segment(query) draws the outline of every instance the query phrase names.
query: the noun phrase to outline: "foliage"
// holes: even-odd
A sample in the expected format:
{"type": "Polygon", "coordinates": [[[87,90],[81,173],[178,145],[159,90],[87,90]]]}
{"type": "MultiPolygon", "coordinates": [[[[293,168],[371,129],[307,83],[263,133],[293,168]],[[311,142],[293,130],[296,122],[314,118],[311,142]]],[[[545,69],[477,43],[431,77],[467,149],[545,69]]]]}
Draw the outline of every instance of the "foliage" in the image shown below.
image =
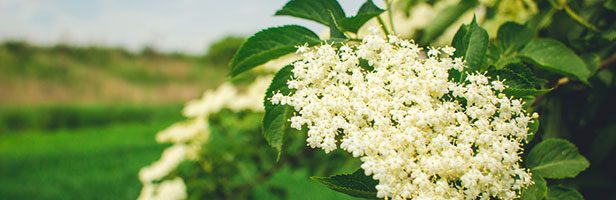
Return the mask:
{"type": "Polygon", "coordinates": [[[565,140],[561,139],[548,138],[535,146],[528,155],[527,160],[527,165],[535,174],[545,178],[552,178],[557,179],[568,178],[572,178],[578,175],[582,171],[588,168],[589,164],[584,156],[580,155],[575,145],[565,140]]]}
{"type": "Polygon", "coordinates": [[[372,186],[377,184],[377,182],[369,177],[365,176],[365,172],[360,169],[351,174],[346,174],[336,175],[328,177],[312,177],[312,179],[322,183],[327,186],[331,189],[356,197],[371,199],[376,196],[376,189],[372,186]]]}
{"type": "MultiPolygon", "coordinates": [[[[272,105],[272,103],[268,101],[264,101],[264,106],[266,109],[263,119],[263,133],[265,138],[269,145],[275,148],[278,152],[279,158],[282,151],[282,147],[285,135],[289,126],[288,120],[293,111],[291,107],[286,105],[272,105]]],[[[275,91],[285,94],[289,94],[290,90],[287,88],[286,83],[291,77],[291,66],[286,66],[278,72],[273,78],[273,82],[268,88],[266,92],[265,99],[270,99],[275,91]]]]}
{"type": "Polygon", "coordinates": [[[295,51],[297,46],[306,43],[316,44],[320,41],[317,35],[311,31],[303,27],[295,25],[286,26],[271,28],[261,31],[250,38],[242,45],[230,63],[231,69],[230,75],[234,76],[251,69],[268,61],[295,51]]]}
{"type": "MultiPolygon", "coordinates": [[[[423,44],[431,44],[444,33],[444,27],[449,27],[465,12],[472,12],[473,8],[480,7],[487,9],[487,14],[460,27],[454,37],[451,45],[457,49],[455,56],[462,56],[471,71],[489,74],[494,78],[504,78],[509,87],[505,94],[525,100],[525,108],[530,112],[536,111],[540,113],[540,125],[525,148],[529,153],[524,156],[526,165],[531,171],[536,184],[525,190],[522,196],[526,199],[557,199],[565,197],[579,199],[583,197],[573,188],[562,184],[580,187],[584,195],[592,199],[614,193],[584,183],[577,175],[588,167],[589,163],[584,155],[589,156],[588,152],[613,152],[615,145],[602,143],[602,149],[593,149],[592,145],[602,140],[599,136],[606,137],[607,132],[599,130],[610,128],[615,119],[608,114],[614,110],[607,103],[614,99],[614,73],[616,41],[613,35],[616,26],[613,22],[616,17],[612,1],[547,1],[531,2],[527,11],[518,10],[523,17],[513,17],[503,14],[503,10],[516,6],[509,1],[497,1],[490,3],[461,0],[460,4],[445,8],[434,23],[422,30],[419,41],[423,44]],[[489,35],[490,30],[483,29],[481,23],[488,25],[498,24],[500,27],[496,35],[489,35]],[[575,178],[564,180],[553,179],[575,178]],[[576,146],[580,146],[579,153],[576,146]]],[[[328,1],[292,0],[277,13],[316,21],[330,28],[330,39],[315,43],[315,37],[294,37],[295,32],[273,31],[278,29],[267,29],[249,38],[242,48],[244,52],[260,52],[260,54],[238,53],[233,60],[240,61],[253,59],[259,61],[232,65],[234,76],[269,60],[293,51],[297,45],[313,46],[329,42],[352,43],[363,38],[353,29],[368,21],[360,20],[350,29],[338,24],[347,17],[335,0],[328,1]],[[282,42],[286,47],[285,51],[271,51],[275,46],[253,45],[270,42],[273,37],[282,38],[287,34],[295,40],[282,42]]],[[[263,123],[269,132],[264,136],[280,152],[280,138],[288,128],[280,124],[291,119],[287,112],[279,112],[275,106],[266,106],[266,112],[278,116],[267,116],[263,123]],[[276,129],[270,129],[271,124],[278,124],[276,129]]],[[[334,176],[336,181],[322,181],[327,179],[317,179],[333,189],[354,196],[359,191],[370,192],[365,187],[352,184],[354,177],[334,176]]],[[[612,165],[603,158],[591,161],[589,172],[599,176],[612,174],[602,178],[608,183],[616,180],[612,173],[607,170],[612,165]]],[[[397,5],[386,0],[387,11],[381,15],[369,15],[378,21],[385,34],[395,34],[395,23],[386,24],[381,17],[396,11],[388,7],[397,5]]],[[[285,90],[286,79],[280,78],[272,83],[274,89],[285,90]]],[[[457,81],[465,81],[465,73],[453,74],[457,81]]],[[[304,28],[293,26],[293,28],[308,33],[304,28]]],[[[407,9],[412,8],[415,3],[409,3],[407,9]]],[[[282,154],[288,150],[282,148],[282,154]]]]}

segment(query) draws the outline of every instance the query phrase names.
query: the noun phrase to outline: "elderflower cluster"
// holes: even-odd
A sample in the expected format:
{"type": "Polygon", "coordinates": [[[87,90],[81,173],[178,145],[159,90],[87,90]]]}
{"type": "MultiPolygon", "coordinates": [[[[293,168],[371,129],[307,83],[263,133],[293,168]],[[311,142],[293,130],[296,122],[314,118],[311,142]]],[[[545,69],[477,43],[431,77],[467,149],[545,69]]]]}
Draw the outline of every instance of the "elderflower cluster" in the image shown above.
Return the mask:
{"type": "Polygon", "coordinates": [[[143,200],[178,200],[187,198],[186,186],[183,179],[179,177],[168,177],[184,160],[197,160],[203,156],[200,155],[203,145],[208,141],[210,132],[209,130],[208,121],[210,115],[219,112],[223,109],[229,109],[233,111],[237,111],[248,110],[258,112],[263,111],[263,106],[262,101],[264,94],[271,80],[272,76],[264,76],[257,79],[249,86],[243,90],[239,90],[231,84],[227,83],[222,84],[217,90],[205,92],[202,98],[188,102],[183,111],[183,115],[188,118],[186,121],[179,122],[160,132],[155,136],[158,143],[172,143],[173,145],[165,149],[160,159],[148,166],[141,169],[139,173],[139,178],[143,185],[141,193],[138,199],[143,200]]]}
{"type": "Polygon", "coordinates": [[[451,47],[431,48],[426,52],[412,41],[402,40],[390,35],[388,40],[377,34],[378,30],[373,29],[358,46],[343,45],[339,48],[326,44],[313,48],[301,47],[297,50],[303,58],[293,64],[292,77],[286,84],[295,91],[288,95],[275,92],[271,99],[271,103],[291,105],[295,110],[295,115],[290,119],[292,128],[308,127],[307,145],[330,152],[338,147],[361,159],[363,171],[377,180],[377,198],[408,199],[488,199],[492,198],[509,199],[518,198],[520,190],[532,184],[530,173],[519,165],[522,145],[526,140],[528,130],[527,126],[534,118],[523,110],[521,101],[507,97],[501,92],[507,87],[499,80],[491,80],[483,74],[467,74],[464,83],[454,82],[450,76],[450,70],[460,71],[467,67],[461,58],[452,58],[455,49],[451,47]]]}

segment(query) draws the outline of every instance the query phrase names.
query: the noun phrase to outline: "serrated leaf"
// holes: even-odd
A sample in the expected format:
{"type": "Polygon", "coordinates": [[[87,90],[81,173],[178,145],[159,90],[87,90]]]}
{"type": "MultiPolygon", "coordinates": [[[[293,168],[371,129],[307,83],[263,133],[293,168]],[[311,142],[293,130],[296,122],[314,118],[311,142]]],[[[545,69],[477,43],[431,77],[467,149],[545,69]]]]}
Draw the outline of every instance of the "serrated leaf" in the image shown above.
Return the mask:
{"type": "Polygon", "coordinates": [[[536,96],[542,95],[551,91],[551,89],[543,89],[525,88],[507,88],[502,92],[509,96],[516,97],[536,96]]]}
{"type": "Polygon", "coordinates": [[[329,26],[330,34],[330,38],[333,38],[346,39],[346,38],[345,34],[341,31],[339,20],[344,20],[342,19],[337,19],[335,18],[333,13],[330,10],[330,14],[332,17],[332,21],[330,25],[329,26]]]}
{"type": "Polygon", "coordinates": [[[532,173],[539,175],[545,178],[559,179],[566,178],[572,178],[589,167],[589,163],[587,159],[579,153],[577,147],[568,141],[563,139],[549,138],[536,145],[530,152],[526,160],[527,167],[532,170],[532,173]]]}
{"type": "Polygon", "coordinates": [[[274,14],[278,16],[284,15],[297,17],[314,21],[322,24],[328,26],[333,25],[333,19],[340,21],[346,17],[342,8],[339,3],[335,0],[291,0],[280,10],[279,10],[274,14]]]}
{"type": "Polygon", "coordinates": [[[424,29],[420,40],[419,40],[421,44],[427,45],[428,44],[443,34],[443,32],[457,20],[465,13],[469,10],[477,6],[479,2],[476,0],[462,0],[457,4],[448,6],[438,13],[434,20],[430,22],[428,26],[424,29]]]}
{"type": "Polygon", "coordinates": [[[293,74],[292,69],[293,69],[293,65],[287,65],[279,70],[274,76],[271,83],[270,84],[267,89],[264,100],[264,107],[266,110],[274,106],[271,102],[270,100],[274,94],[278,92],[284,95],[290,95],[293,90],[289,88],[288,87],[287,83],[291,78],[293,74]]]}
{"type": "Polygon", "coordinates": [[[535,174],[533,174],[532,179],[534,183],[534,184],[528,187],[523,191],[522,190],[521,200],[543,200],[545,196],[546,198],[548,187],[547,189],[547,184],[545,180],[540,176],[535,174]]]}
{"type": "Polygon", "coordinates": [[[264,137],[270,146],[276,149],[278,153],[278,160],[281,155],[284,137],[289,127],[289,120],[293,114],[293,108],[287,105],[273,104],[270,101],[274,93],[278,92],[284,95],[288,95],[293,91],[287,87],[287,82],[291,79],[293,66],[289,65],[277,72],[267,90],[264,101],[265,112],[263,120],[263,133],[264,137]]]}
{"type": "Polygon", "coordinates": [[[296,46],[307,44],[312,45],[320,43],[320,39],[315,33],[304,27],[296,25],[287,25],[285,26],[270,28],[260,31],[248,39],[238,50],[231,61],[230,65],[231,69],[230,76],[232,77],[249,70],[268,61],[296,51],[296,46]]]}
{"type": "Polygon", "coordinates": [[[519,50],[533,38],[534,34],[532,30],[522,25],[518,24],[514,22],[507,22],[499,27],[497,35],[497,46],[502,54],[508,55],[514,52],[519,50]]]}
{"type": "Polygon", "coordinates": [[[534,64],[539,68],[558,73],[577,79],[585,83],[588,83],[588,79],[590,75],[590,71],[583,60],[572,50],[562,43],[556,40],[550,39],[533,39],[522,49],[518,55],[522,59],[534,64]]]}
{"type": "Polygon", "coordinates": [[[486,53],[488,48],[488,44],[489,40],[487,32],[477,24],[476,19],[474,19],[471,23],[467,25],[462,25],[458,31],[455,35],[453,40],[452,45],[456,50],[453,57],[463,57],[468,67],[468,72],[483,71],[483,62],[486,57],[486,53]]]}
{"type": "Polygon", "coordinates": [[[548,194],[546,199],[549,200],[582,200],[584,199],[582,195],[576,190],[572,188],[564,186],[558,185],[554,185],[549,187],[549,189],[548,194]]]}
{"type": "Polygon", "coordinates": [[[358,12],[355,16],[342,19],[340,23],[341,27],[346,31],[352,32],[355,33],[368,21],[384,12],[384,10],[375,5],[372,0],[367,0],[360,8],[358,12]]]}
{"type": "Polygon", "coordinates": [[[325,185],[329,188],[336,191],[355,197],[370,199],[375,199],[377,193],[376,186],[378,182],[370,177],[365,175],[364,170],[360,169],[351,174],[336,175],[328,177],[312,177],[310,178],[321,183],[325,185]]]}
{"type": "Polygon", "coordinates": [[[489,70],[488,74],[489,74],[491,78],[495,79],[497,78],[501,80],[505,80],[504,83],[511,87],[518,88],[535,88],[541,84],[544,80],[537,78],[534,74],[531,69],[524,65],[519,63],[514,64],[510,64],[503,68],[494,70],[489,70]]]}

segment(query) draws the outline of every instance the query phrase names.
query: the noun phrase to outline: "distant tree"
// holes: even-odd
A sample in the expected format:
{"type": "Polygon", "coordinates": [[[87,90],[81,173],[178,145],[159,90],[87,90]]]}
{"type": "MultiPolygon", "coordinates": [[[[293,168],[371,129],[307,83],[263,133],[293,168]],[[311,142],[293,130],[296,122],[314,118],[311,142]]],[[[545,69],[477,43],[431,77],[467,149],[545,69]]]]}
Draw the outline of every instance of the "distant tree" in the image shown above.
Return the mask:
{"type": "Polygon", "coordinates": [[[226,67],[233,56],[238,49],[245,40],[245,38],[236,36],[228,36],[214,43],[209,47],[203,58],[204,62],[209,65],[222,66],[226,67]]]}
{"type": "Polygon", "coordinates": [[[141,50],[139,54],[146,57],[153,58],[161,57],[161,53],[154,47],[147,45],[149,46],[146,46],[141,50]]]}

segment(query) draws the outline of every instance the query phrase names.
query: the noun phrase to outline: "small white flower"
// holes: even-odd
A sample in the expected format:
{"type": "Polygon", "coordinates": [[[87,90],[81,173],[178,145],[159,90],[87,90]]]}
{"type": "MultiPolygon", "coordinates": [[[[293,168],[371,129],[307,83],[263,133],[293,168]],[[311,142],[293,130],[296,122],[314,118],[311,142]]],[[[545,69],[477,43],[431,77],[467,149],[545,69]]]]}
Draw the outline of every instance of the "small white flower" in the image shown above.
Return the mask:
{"type": "Polygon", "coordinates": [[[428,47],[429,51],[427,53],[428,56],[433,57],[438,57],[441,52],[437,49],[439,48],[428,47]]]}
{"type": "Polygon", "coordinates": [[[446,46],[440,49],[446,54],[450,56],[454,56],[453,55],[455,52],[455,48],[454,48],[450,46],[446,46]]]}

